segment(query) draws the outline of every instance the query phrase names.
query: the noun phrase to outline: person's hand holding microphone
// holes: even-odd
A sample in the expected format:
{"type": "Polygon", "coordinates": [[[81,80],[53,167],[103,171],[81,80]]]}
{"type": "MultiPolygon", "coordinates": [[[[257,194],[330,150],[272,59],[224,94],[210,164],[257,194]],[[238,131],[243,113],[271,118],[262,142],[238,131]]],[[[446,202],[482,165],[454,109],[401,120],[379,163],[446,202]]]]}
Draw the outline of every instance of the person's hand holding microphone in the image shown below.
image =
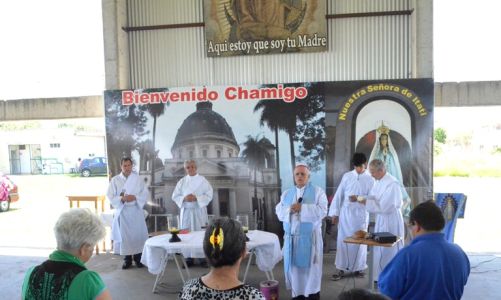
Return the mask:
{"type": "Polygon", "coordinates": [[[290,207],[291,212],[295,213],[299,213],[301,209],[301,204],[303,200],[303,199],[304,198],[300,197],[297,202],[291,205],[291,209],[290,207]]]}

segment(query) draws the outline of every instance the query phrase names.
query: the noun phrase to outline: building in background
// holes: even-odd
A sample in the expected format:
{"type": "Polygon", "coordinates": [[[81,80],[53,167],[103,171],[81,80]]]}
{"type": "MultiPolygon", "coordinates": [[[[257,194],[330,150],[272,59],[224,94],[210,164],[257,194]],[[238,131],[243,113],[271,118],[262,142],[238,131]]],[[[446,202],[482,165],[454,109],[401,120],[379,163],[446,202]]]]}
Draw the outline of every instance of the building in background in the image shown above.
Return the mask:
{"type": "MultiPolygon", "coordinates": [[[[0,123],[0,168],[3,172],[11,174],[52,174],[73,173],[78,171],[78,158],[82,159],[97,156],[105,156],[105,144],[104,123],[102,128],[86,125],[93,120],[80,121],[72,120],[13,122],[0,123]]],[[[95,124],[103,123],[101,118],[95,124]]]]}

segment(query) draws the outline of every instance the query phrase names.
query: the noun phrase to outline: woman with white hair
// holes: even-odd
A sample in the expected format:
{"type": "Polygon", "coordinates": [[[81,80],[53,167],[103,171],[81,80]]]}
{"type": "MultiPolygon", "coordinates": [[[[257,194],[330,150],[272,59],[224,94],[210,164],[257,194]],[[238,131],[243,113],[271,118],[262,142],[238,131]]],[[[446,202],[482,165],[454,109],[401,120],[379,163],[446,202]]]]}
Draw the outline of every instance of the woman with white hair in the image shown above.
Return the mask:
{"type": "Polygon", "coordinates": [[[22,289],[22,299],[92,299],[101,300],[112,299],[100,276],[94,271],[87,270],[84,264],[89,260],[98,241],[105,237],[105,228],[101,220],[94,214],[87,209],[73,209],[60,216],[54,228],[57,244],[57,250],[50,254],[49,259],[40,265],[33,267],[26,273],[22,289]]]}

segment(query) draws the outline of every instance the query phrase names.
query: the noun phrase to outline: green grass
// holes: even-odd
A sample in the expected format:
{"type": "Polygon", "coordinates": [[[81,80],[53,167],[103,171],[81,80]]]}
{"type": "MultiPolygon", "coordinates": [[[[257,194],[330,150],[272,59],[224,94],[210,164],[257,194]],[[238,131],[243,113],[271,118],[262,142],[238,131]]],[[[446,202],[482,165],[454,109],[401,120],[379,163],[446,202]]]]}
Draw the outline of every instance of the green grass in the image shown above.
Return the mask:
{"type": "Polygon", "coordinates": [[[461,177],[501,177],[501,154],[497,153],[492,154],[484,153],[470,153],[467,151],[457,152],[445,151],[440,154],[434,156],[434,166],[433,175],[436,177],[444,176],[461,177]]]}

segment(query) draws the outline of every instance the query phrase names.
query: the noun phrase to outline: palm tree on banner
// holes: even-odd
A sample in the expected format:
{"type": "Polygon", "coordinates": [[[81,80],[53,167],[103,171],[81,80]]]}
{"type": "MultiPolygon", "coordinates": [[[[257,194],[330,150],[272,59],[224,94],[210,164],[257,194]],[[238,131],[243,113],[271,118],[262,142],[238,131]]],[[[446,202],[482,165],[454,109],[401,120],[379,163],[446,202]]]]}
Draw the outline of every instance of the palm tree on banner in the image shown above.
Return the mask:
{"type": "Polygon", "coordinates": [[[279,150],[278,133],[279,129],[282,129],[280,124],[281,120],[281,114],[282,106],[279,101],[260,100],[254,108],[254,113],[262,109],[260,119],[260,124],[262,127],[265,123],[269,129],[273,131],[275,136],[275,152],[276,162],[275,164],[277,176],[277,183],[279,188],[278,193],[281,194],[281,186],[280,169],[279,150]]]}
{"type": "MultiPolygon", "coordinates": [[[[245,148],[242,152],[242,156],[244,160],[249,166],[253,170],[254,184],[254,198],[257,202],[257,171],[263,169],[266,165],[266,161],[270,159],[270,156],[267,150],[269,143],[267,139],[263,137],[259,139],[259,136],[253,137],[248,135],[246,140],[243,144],[245,148]]],[[[261,207],[258,201],[257,209],[258,207],[258,214],[259,218],[263,218],[262,217],[261,207]]]]}
{"type": "MultiPolygon", "coordinates": [[[[288,104],[280,99],[270,99],[268,100],[260,100],[256,105],[254,111],[258,110],[262,107],[263,109],[260,122],[265,121],[272,130],[275,130],[276,137],[275,140],[278,154],[278,130],[283,130],[288,134],[291,157],[291,162],[292,170],[294,170],[295,164],[295,154],[294,139],[296,135],[296,127],[298,115],[300,114],[300,110],[298,100],[288,104]]],[[[263,85],[262,88],[270,87],[274,87],[277,85],[263,85]]],[[[295,85],[289,84],[285,86],[293,86],[295,85]]],[[[277,154],[277,163],[279,158],[277,154]]]]}
{"type": "MultiPolygon", "coordinates": [[[[284,131],[288,134],[291,157],[291,170],[295,169],[296,149],[293,142],[299,142],[299,153],[303,160],[307,160],[311,167],[317,168],[324,157],[323,147],[325,139],[323,109],[324,111],[324,87],[323,83],[296,83],[292,84],[284,84],[284,87],[305,87],[308,91],[308,96],[304,99],[294,101],[289,103],[285,102],[281,99],[276,99],[262,100],[257,103],[254,112],[262,108],[260,123],[266,122],[269,128],[275,131],[276,135],[280,129],[284,131]]],[[[275,85],[262,85],[261,88],[266,88],[275,87],[275,85]]],[[[276,142],[277,152],[278,154],[278,142],[276,142]]]]}
{"type": "Polygon", "coordinates": [[[155,162],[157,153],[156,150],[156,128],[157,118],[162,115],[164,114],[166,105],[164,103],[161,103],[157,104],[149,104],[147,109],[149,113],[153,118],[153,133],[152,137],[153,151],[155,154],[151,159],[151,180],[150,184],[151,188],[151,197],[152,203],[155,203],[155,191],[154,187],[155,181],[155,162]]]}

